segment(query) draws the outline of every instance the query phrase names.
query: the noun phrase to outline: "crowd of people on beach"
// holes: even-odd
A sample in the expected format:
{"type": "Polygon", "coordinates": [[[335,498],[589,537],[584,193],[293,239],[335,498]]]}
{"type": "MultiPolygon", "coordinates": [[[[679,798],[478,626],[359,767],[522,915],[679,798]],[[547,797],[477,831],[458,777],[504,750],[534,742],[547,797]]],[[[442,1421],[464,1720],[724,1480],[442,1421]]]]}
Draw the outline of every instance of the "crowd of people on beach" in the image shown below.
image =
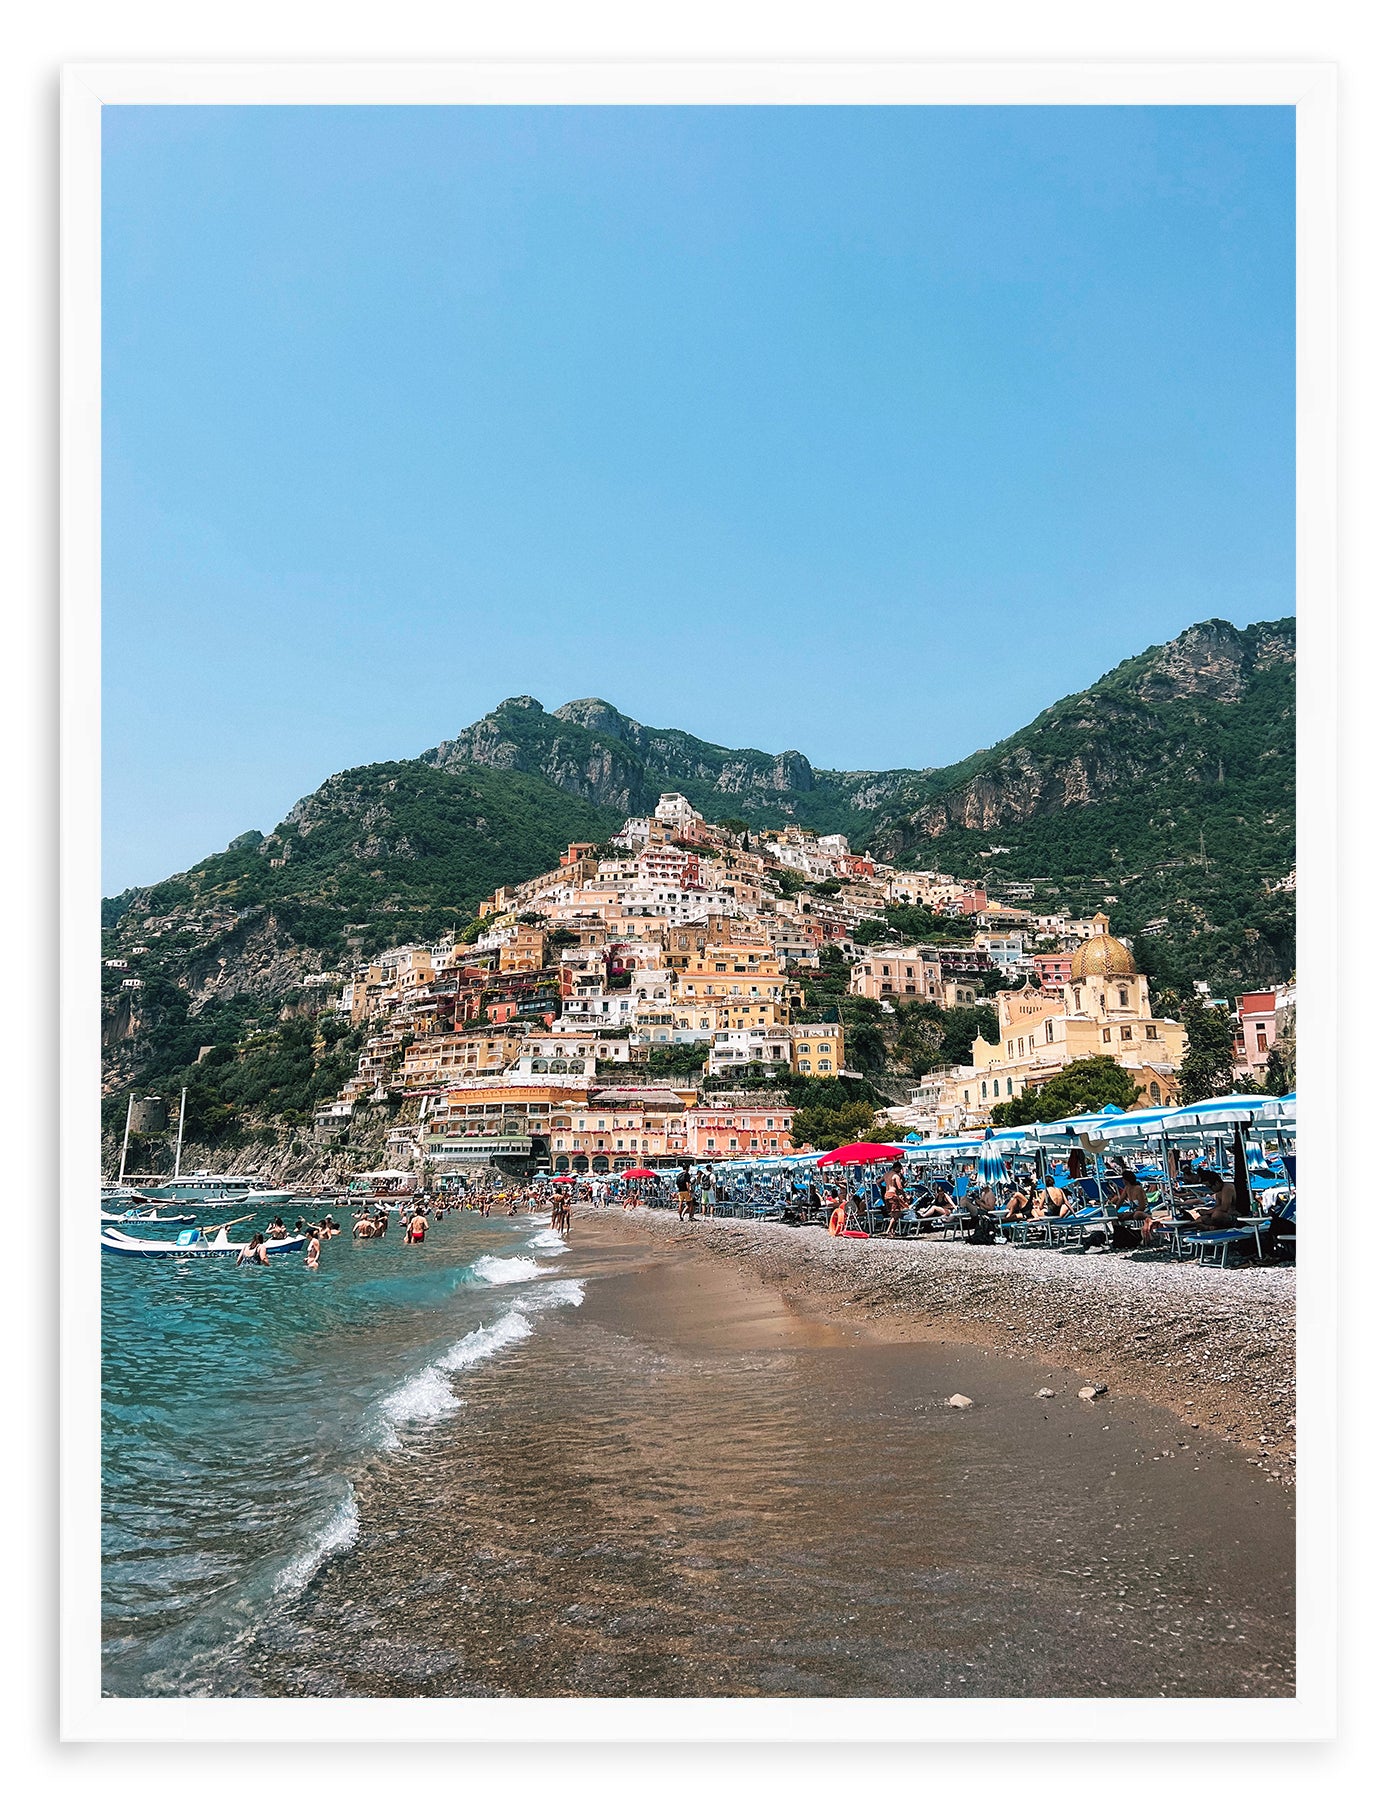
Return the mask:
{"type": "Polygon", "coordinates": [[[1069,1243],[1082,1252],[1178,1250],[1180,1233],[1228,1233],[1246,1223],[1261,1229],[1254,1251],[1266,1257],[1292,1251],[1291,1177],[1266,1206],[1267,1228],[1253,1211],[1257,1197],[1238,1191],[1235,1174],[1203,1159],[1196,1163],[1172,1153],[1170,1182],[1147,1186],[1129,1159],[1109,1159],[1091,1185],[1082,1167],[1071,1176],[1062,1167],[1007,1174],[998,1182],[906,1169],[894,1158],[875,1169],[849,1165],[828,1171],[771,1173],[757,1185],[741,1171],[726,1172],[723,1165],[683,1164],[676,1170],[634,1178],[555,1177],[555,1194],[589,1196],[596,1207],[617,1204],[623,1209],[673,1207],[683,1221],[738,1210],[792,1226],[824,1225],[833,1237],[890,1237],[956,1230],[971,1244],[1028,1243],[1039,1237],[1037,1223],[1074,1222],[1069,1243]]]}
{"type": "MultiPolygon", "coordinates": [[[[889,1237],[956,1227],[973,1245],[1017,1242],[1034,1225],[1083,1215],[1083,1187],[1061,1170],[1039,1170],[1034,1181],[1011,1175],[998,1184],[956,1182],[947,1176],[907,1173],[896,1160],[875,1171],[838,1169],[795,1180],[789,1173],[762,1192],[764,1214],[789,1225],[822,1224],[832,1236],[889,1237]]],[[[1183,1225],[1204,1231],[1229,1230],[1250,1212],[1251,1197],[1238,1195],[1235,1181],[1206,1162],[1173,1165],[1174,1198],[1162,1190],[1148,1191],[1134,1168],[1122,1159],[1105,1167],[1099,1180],[1097,1217],[1078,1237],[1083,1252],[1160,1250],[1183,1225]]],[[[629,1210],[671,1205],[685,1222],[728,1212],[733,1201],[755,1204],[744,1179],[715,1165],[683,1163],[677,1170],[630,1178],[560,1175],[549,1179],[551,1228],[568,1239],[577,1200],[629,1210]]],[[[432,1223],[454,1212],[510,1217],[543,1204],[539,1187],[490,1171],[470,1180],[455,1178],[431,1190],[360,1196],[350,1235],[356,1242],[385,1238],[395,1211],[405,1246],[424,1246],[432,1223]]],[[[238,1263],[267,1264],[268,1243],[304,1235],[306,1268],[318,1270],[324,1245],[341,1232],[333,1214],[316,1222],[297,1218],[290,1229],[279,1216],[240,1253],[238,1263]]]]}

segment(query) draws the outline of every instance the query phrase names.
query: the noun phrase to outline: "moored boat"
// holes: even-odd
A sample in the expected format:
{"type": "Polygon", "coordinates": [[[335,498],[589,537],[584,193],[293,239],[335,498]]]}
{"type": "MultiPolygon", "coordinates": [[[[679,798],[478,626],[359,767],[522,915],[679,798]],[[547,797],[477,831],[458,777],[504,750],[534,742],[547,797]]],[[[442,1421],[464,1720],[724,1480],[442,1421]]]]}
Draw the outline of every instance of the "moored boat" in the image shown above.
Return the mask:
{"type": "Polygon", "coordinates": [[[185,1226],[194,1224],[198,1216],[191,1214],[170,1215],[161,1213],[155,1206],[144,1209],[129,1208],[120,1213],[109,1212],[105,1208],[101,1212],[102,1223],[137,1223],[170,1226],[185,1226]]]}
{"type": "Polygon", "coordinates": [[[219,1175],[203,1169],[188,1175],[139,1183],[140,1196],[149,1201],[224,1206],[234,1203],[245,1203],[260,1207],[288,1206],[294,1198],[291,1191],[265,1188],[258,1176],[219,1175]]]}
{"type": "MultiPolygon", "coordinates": [[[[206,1239],[198,1229],[187,1229],[170,1241],[143,1239],[109,1226],[103,1229],[101,1239],[102,1253],[119,1256],[141,1258],[172,1257],[223,1257],[236,1256],[247,1249],[247,1243],[229,1240],[226,1228],[220,1228],[212,1239],[206,1239]]],[[[294,1235],[282,1240],[264,1240],[263,1247],[269,1255],[289,1253],[303,1249],[306,1243],[306,1235],[294,1235]]]]}

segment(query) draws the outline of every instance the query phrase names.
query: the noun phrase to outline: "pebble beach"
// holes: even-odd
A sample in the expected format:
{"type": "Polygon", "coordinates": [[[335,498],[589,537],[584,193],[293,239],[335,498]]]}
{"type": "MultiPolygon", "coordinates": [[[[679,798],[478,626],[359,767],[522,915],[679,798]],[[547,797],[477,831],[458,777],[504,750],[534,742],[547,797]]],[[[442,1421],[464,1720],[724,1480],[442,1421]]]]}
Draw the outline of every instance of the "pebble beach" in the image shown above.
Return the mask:
{"type": "Polygon", "coordinates": [[[886,1338],[921,1337],[989,1347],[1006,1354],[1059,1364],[1090,1383],[1161,1405],[1190,1428],[1216,1434],[1242,1448],[1268,1477],[1291,1487],[1295,1468],[1295,1269],[1288,1267],[1228,1270],[1125,1254],[1101,1255],[922,1240],[842,1240],[824,1232],[752,1221],[701,1218],[686,1224],[668,1210],[588,1211],[588,1219],[621,1223],[716,1258],[737,1259],[801,1310],[832,1314],[886,1338]]]}

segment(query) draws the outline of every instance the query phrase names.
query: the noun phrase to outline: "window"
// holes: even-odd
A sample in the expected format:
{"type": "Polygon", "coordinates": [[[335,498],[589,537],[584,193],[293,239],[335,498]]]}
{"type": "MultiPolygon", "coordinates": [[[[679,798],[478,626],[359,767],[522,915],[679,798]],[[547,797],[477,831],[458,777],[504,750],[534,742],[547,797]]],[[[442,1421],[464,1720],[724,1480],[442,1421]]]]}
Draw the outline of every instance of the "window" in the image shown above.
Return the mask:
{"type": "Polygon", "coordinates": [[[1111,1028],[1105,1027],[1102,1032],[1102,1039],[1106,1043],[1111,1041],[1111,1028]]]}
{"type": "Polygon", "coordinates": [[[1150,1099],[1154,1102],[1159,1102],[1161,1098],[1161,1090],[1159,1084],[1154,1081],[1149,1084],[1149,1093],[1150,1099]]]}
{"type": "Polygon", "coordinates": [[[984,1100],[987,1095],[987,1085],[985,1079],[981,1084],[981,1096],[984,1100]]]}
{"type": "Polygon", "coordinates": [[[1048,1044],[1054,1042],[1054,1030],[1053,1021],[1047,1020],[1045,1023],[1045,1042],[1048,1044]]]}
{"type": "Polygon", "coordinates": [[[1155,1040],[1158,1035],[1156,1025],[1150,1024],[1145,1027],[1145,1037],[1150,1040],[1155,1040]]]}
{"type": "Polygon", "coordinates": [[[1131,1040],[1133,1036],[1132,1027],[1129,1025],[1125,1025],[1120,1028],[1120,1035],[1122,1040],[1131,1040]]]}
{"type": "Polygon", "coordinates": [[[1000,1092],[998,1079],[993,1079],[993,1095],[997,1096],[1000,1092]]]}
{"type": "Polygon", "coordinates": [[[1128,1005],[1128,994],[1126,988],[1119,988],[1119,1006],[1126,1008],[1128,1005]]]}

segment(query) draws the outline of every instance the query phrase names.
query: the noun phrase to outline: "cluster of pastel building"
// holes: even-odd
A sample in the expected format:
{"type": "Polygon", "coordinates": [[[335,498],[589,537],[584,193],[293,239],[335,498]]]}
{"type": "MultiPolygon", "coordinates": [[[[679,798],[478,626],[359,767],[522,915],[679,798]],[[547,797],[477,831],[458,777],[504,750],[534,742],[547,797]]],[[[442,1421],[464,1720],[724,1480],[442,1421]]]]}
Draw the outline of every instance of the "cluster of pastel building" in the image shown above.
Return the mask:
{"type": "Polygon", "coordinates": [[[1176,1022],[1153,1019],[1146,981],[1102,914],[1089,921],[1035,915],[988,899],[984,883],[925,871],[899,871],[852,852],[846,839],[793,827],[750,833],[708,824],[681,794],[664,795],[652,815],[630,819],[607,845],[571,844],[551,871],[487,897],[472,932],[384,951],[342,980],[337,1007],[368,1032],[355,1076],[315,1117],[319,1136],[344,1133],[360,1108],[407,1102],[389,1133],[389,1156],[443,1171],[487,1163],[612,1172],[633,1166],[781,1154],[792,1150],[793,1107],[755,1071],[819,1078],[851,1073],[838,1010],[808,1009],[805,988],[828,945],[849,961],[849,991],[892,1008],[911,997],[949,1008],[977,1005],[988,975],[1037,980],[996,996],[1001,1042],[976,1041],[971,1065],[933,1072],[899,1116],[916,1129],[944,1131],[985,1121],[996,1102],[1038,1085],[1072,1059],[1105,1052],[1133,1071],[1145,1106],[1172,1099],[1184,1034],[1176,1022]],[[971,918],[956,945],[863,945],[853,935],[900,904],[971,918]]]}

